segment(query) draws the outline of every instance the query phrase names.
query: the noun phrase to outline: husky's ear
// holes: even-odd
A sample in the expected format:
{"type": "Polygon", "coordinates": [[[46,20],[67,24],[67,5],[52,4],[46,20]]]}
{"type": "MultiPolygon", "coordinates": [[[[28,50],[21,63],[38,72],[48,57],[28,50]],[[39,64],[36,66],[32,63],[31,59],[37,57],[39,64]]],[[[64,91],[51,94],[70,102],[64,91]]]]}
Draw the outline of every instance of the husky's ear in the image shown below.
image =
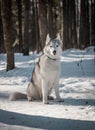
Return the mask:
{"type": "Polygon", "coordinates": [[[57,38],[60,42],[62,47],[62,41],[59,33],[58,32],[57,36],[56,40],[57,38]]]}
{"type": "Polygon", "coordinates": [[[48,32],[46,39],[46,45],[49,43],[50,39],[49,33],[48,32]]]}
{"type": "Polygon", "coordinates": [[[58,32],[57,37],[56,39],[61,40],[60,34],[58,32]]]}

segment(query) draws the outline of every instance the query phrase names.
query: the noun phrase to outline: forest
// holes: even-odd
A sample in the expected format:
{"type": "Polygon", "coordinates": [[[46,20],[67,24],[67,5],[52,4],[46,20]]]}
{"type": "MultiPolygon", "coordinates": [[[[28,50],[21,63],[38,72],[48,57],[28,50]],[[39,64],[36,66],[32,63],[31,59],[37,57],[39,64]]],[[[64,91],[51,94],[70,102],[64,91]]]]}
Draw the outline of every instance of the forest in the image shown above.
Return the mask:
{"type": "Polygon", "coordinates": [[[5,1],[7,0],[1,0],[0,3],[0,53],[6,52],[7,54],[7,70],[13,69],[15,67],[14,62],[14,53],[17,52],[23,53],[23,55],[29,55],[30,51],[34,52],[35,51],[38,53],[43,50],[45,43],[46,36],[49,32],[51,38],[56,38],[57,33],[60,33],[62,39],[63,45],[63,50],[65,50],[71,48],[78,48],[83,49],[89,46],[95,45],[95,0],[11,0],[5,1]]]}
{"type": "MultiPolygon", "coordinates": [[[[95,130],[95,0],[0,0],[0,130],[95,130]],[[43,50],[45,46],[47,33],[53,41],[58,41],[60,39],[54,40],[59,33],[62,40],[62,51],[61,53],[61,47],[58,51],[58,45],[56,51],[62,55],[56,58],[50,56],[44,53],[43,55],[43,50]],[[49,104],[43,104],[42,99],[35,100],[34,95],[38,95],[43,98],[44,97],[49,98],[48,93],[48,89],[51,91],[50,97],[53,97],[54,100],[49,100],[49,104]],[[17,95],[16,101],[11,101],[12,95],[15,100],[15,92],[25,96],[23,100],[21,96],[17,95]],[[31,98],[31,102],[27,100],[29,84],[31,85],[31,88],[29,90],[31,98]],[[59,95],[56,92],[57,90],[60,95],[61,101],[59,103],[56,97],[59,95]],[[58,84],[55,82],[59,80],[58,84]],[[33,85],[33,91],[32,89],[32,83],[33,85]],[[53,88],[52,91],[49,89],[53,88]],[[58,89],[56,89],[55,84],[58,89]],[[43,90],[44,86],[46,88],[43,90]]],[[[48,48],[51,50],[52,46],[48,48]]]]}

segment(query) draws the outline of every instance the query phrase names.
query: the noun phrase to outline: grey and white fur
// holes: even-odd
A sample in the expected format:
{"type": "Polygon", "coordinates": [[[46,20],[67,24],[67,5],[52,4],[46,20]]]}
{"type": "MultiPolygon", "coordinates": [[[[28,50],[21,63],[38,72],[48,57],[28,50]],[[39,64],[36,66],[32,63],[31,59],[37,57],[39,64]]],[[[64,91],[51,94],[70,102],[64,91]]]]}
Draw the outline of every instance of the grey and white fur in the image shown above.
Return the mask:
{"type": "MultiPolygon", "coordinates": [[[[59,94],[59,86],[60,70],[60,58],[62,50],[62,42],[60,38],[60,35],[58,34],[57,38],[53,39],[50,38],[49,33],[46,38],[46,41],[45,46],[43,52],[43,53],[39,59],[38,63],[36,64],[32,74],[31,82],[29,84],[27,88],[27,97],[28,101],[38,100],[42,99],[42,100],[44,104],[48,104],[49,103],[48,100],[53,98],[50,95],[52,89],[54,89],[57,101],[62,101],[59,94]]],[[[16,93],[10,96],[10,100],[16,100],[16,96],[16,95],[20,95],[20,93],[16,93]],[[14,95],[15,95],[15,99],[14,96],[14,95]]],[[[17,96],[18,97],[20,98],[20,96],[17,96]]],[[[25,97],[25,96],[26,95],[22,96],[25,97]]]]}

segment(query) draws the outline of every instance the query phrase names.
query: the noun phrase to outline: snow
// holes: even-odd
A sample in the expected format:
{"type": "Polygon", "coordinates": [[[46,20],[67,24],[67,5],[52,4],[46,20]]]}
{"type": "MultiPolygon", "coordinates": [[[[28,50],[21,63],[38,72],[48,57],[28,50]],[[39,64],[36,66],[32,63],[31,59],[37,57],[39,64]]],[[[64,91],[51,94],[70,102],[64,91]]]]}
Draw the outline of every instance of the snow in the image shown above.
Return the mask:
{"type": "MultiPolygon", "coordinates": [[[[31,78],[33,68],[34,68],[35,64],[38,60],[39,55],[41,54],[36,54],[30,53],[30,56],[24,56],[21,54],[17,53],[15,54],[16,68],[13,70],[6,72],[6,54],[0,54],[0,130],[86,130],[95,130],[95,62],[94,64],[95,58],[94,51],[94,47],[89,47],[84,50],[70,49],[62,52],[61,61],[61,75],[59,84],[60,88],[60,94],[61,96],[64,100],[64,102],[57,102],[56,100],[50,101],[49,105],[44,105],[41,101],[37,101],[29,102],[26,100],[10,101],[8,100],[9,94],[16,91],[25,93],[26,91],[27,86],[31,78]]],[[[55,98],[54,92],[53,91],[52,94],[55,98]]]]}

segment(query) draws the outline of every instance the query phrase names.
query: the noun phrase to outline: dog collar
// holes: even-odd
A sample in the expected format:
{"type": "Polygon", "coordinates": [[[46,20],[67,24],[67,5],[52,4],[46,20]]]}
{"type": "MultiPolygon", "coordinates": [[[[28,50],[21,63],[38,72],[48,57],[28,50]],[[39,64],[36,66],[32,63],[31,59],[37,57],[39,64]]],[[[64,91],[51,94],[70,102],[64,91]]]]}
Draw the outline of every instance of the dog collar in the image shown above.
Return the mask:
{"type": "Polygon", "coordinates": [[[52,60],[57,60],[50,57],[47,55],[46,55],[48,58],[52,60]]]}

